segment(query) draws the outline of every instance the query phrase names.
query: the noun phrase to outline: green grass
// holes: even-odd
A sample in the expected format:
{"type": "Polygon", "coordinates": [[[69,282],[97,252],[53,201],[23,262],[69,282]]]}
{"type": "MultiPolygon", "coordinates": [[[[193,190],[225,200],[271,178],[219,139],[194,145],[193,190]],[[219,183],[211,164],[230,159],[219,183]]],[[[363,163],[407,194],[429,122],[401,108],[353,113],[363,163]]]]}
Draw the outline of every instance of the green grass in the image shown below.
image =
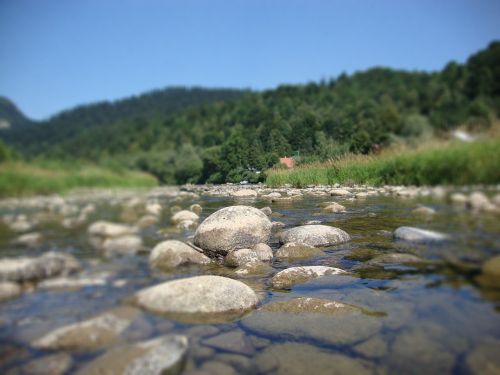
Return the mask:
{"type": "Polygon", "coordinates": [[[495,184],[500,182],[500,139],[488,139],[471,143],[453,142],[440,142],[427,147],[414,150],[391,150],[379,155],[369,156],[349,155],[339,160],[300,166],[292,170],[272,169],[267,171],[267,176],[266,184],[271,187],[276,187],[290,184],[295,187],[303,187],[309,185],[331,185],[337,183],[344,184],[359,183],[377,185],[389,184],[416,185],[438,185],[495,184]]]}
{"type": "Polygon", "coordinates": [[[156,179],[152,176],[144,173],[119,169],[112,169],[74,162],[70,163],[51,161],[28,162],[11,161],[0,164],[0,197],[15,196],[23,196],[37,194],[63,193],[76,188],[113,188],[152,187],[158,184],[156,179]]]}

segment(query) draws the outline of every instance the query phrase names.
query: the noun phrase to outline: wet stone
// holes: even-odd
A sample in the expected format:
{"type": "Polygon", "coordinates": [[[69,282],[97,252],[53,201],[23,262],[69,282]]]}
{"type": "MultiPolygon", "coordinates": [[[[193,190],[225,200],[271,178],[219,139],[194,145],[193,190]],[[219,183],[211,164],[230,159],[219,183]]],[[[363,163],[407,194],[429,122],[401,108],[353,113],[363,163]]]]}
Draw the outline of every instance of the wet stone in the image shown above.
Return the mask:
{"type": "Polygon", "coordinates": [[[500,351],[500,341],[492,338],[487,338],[482,340],[482,342],[474,347],[465,357],[465,366],[469,373],[473,375],[495,375],[500,374],[500,359],[499,355],[500,351]]]}
{"type": "Polygon", "coordinates": [[[434,242],[443,241],[448,239],[449,237],[445,234],[434,231],[411,227],[407,227],[403,226],[396,229],[394,233],[394,239],[401,240],[413,242],[434,242]]]}
{"type": "Polygon", "coordinates": [[[209,264],[211,261],[208,257],[194,249],[190,246],[180,241],[174,240],[167,240],[156,245],[153,249],[149,258],[150,265],[155,268],[166,269],[174,268],[186,264],[209,264]]]}
{"type": "Polygon", "coordinates": [[[299,243],[291,242],[285,244],[278,249],[275,254],[275,258],[288,259],[297,259],[321,256],[325,254],[323,251],[315,247],[299,243]]]}
{"type": "Polygon", "coordinates": [[[313,279],[328,275],[332,275],[345,274],[346,272],[338,268],[322,266],[304,266],[300,267],[292,267],[279,272],[272,277],[271,283],[274,288],[281,289],[290,289],[293,285],[306,282],[313,279]]]}
{"type": "Polygon", "coordinates": [[[222,334],[202,341],[203,344],[212,347],[216,349],[239,354],[247,355],[251,355],[254,351],[251,343],[242,330],[238,330],[227,332],[222,334]]]}
{"type": "Polygon", "coordinates": [[[56,354],[48,355],[28,362],[28,363],[8,371],[6,375],[16,375],[20,374],[25,375],[61,375],[66,374],[73,364],[72,357],[66,353],[60,353],[56,354]]]}
{"type": "Polygon", "coordinates": [[[0,302],[15,298],[21,295],[22,293],[22,289],[19,284],[12,282],[4,281],[6,282],[0,282],[0,302]]]}
{"type": "Polygon", "coordinates": [[[344,231],[338,228],[322,225],[304,225],[287,230],[281,233],[279,237],[280,243],[284,244],[292,242],[293,243],[299,243],[315,247],[330,246],[346,242],[350,240],[350,236],[344,231]]]}

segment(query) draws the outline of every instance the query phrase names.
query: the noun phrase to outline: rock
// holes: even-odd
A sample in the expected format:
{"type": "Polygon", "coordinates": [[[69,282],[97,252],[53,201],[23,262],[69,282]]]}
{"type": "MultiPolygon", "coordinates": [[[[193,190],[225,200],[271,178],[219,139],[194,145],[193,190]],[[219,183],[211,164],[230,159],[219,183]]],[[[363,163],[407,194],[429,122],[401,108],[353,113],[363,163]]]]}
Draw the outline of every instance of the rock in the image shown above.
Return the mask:
{"type": "Polygon", "coordinates": [[[149,258],[149,262],[151,267],[163,269],[175,268],[176,267],[185,264],[207,264],[211,262],[210,258],[197,251],[188,245],[180,241],[174,240],[169,240],[158,243],[153,249],[149,258]]]}
{"type": "Polygon", "coordinates": [[[270,346],[256,356],[255,362],[258,367],[259,373],[267,373],[271,372],[278,375],[326,374],[331,375],[347,375],[351,374],[362,375],[374,373],[366,361],[358,359],[354,359],[344,355],[328,351],[324,349],[307,344],[301,343],[282,343],[270,346]]]}
{"type": "Polygon", "coordinates": [[[229,365],[229,364],[214,360],[210,361],[204,362],[200,369],[200,375],[236,375],[237,373],[232,366],[229,365]]]}
{"type": "Polygon", "coordinates": [[[120,375],[153,375],[178,374],[182,371],[188,348],[188,341],[186,337],[177,335],[168,335],[150,340],[132,344],[128,344],[114,348],[99,357],[77,372],[78,375],[103,375],[107,374],[120,375]]]}
{"type": "Polygon", "coordinates": [[[139,311],[130,307],[119,307],[90,319],[61,327],[43,336],[32,343],[32,346],[39,349],[62,350],[91,351],[97,350],[118,342],[122,333],[128,328],[133,320],[139,316],[139,311]]]}
{"type": "Polygon", "coordinates": [[[270,246],[264,243],[260,243],[256,245],[255,245],[253,249],[257,254],[258,257],[260,261],[266,262],[267,261],[271,261],[273,258],[273,254],[272,250],[270,246]]]}
{"type": "Polygon", "coordinates": [[[256,191],[249,189],[242,189],[232,192],[231,195],[232,197],[241,198],[246,198],[257,197],[257,195],[258,195],[256,191]]]}
{"type": "Polygon", "coordinates": [[[72,255],[50,252],[38,257],[30,257],[4,258],[0,259],[0,280],[15,281],[17,282],[32,281],[69,273],[75,271],[79,268],[78,262],[72,255]]]}
{"type": "Polygon", "coordinates": [[[322,208],[324,209],[321,209],[325,212],[332,213],[336,213],[345,212],[346,210],[347,209],[343,206],[335,202],[330,202],[330,204],[322,208]]]}
{"type": "Polygon", "coordinates": [[[500,341],[493,339],[485,339],[484,341],[472,349],[465,357],[465,363],[468,373],[475,375],[496,375],[500,374],[500,358],[498,354],[500,351],[500,341]]]}
{"type": "Polygon", "coordinates": [[[73,363],[72,357],[66,353],[59,353],[41,357],[31,361],[19,367],[17,367],[12,370],[7,372],[7,375],[23,374],[30,375],[62,375],[68,372],[68,370],[72,367],[73,363]]]}
{"type": "Polygon", "coordinates": [[[272,192],[264,196],[265,198],[272,199],[280,198],[282,197],[281,193],[277,192],[272,192]]]}
{"type": "Polygon", "coordinates": [[[10,230],[17,233],[26,232],[32,229],[33,229],[34,225],[33,223],[28,222],[26,218],[19,218],[14,221],[7,221],[6,223],[10,230]]]}
{"type": "Polygon", "coordinates": [[[226,255],[229,251],[246,248],[252,248],[259,243],[267,243],[270,237],[271,231],[271,222],[264,213],[255,208],[247,206],[230,206],[217,211],[205,219],[197,229],[194,238],[194,244],[206,251],[220,255],[226,255]]]}
{"type": "Polygon", "coordinates": [[[29,247],[33,247],[39,245],[42,241],[42,236],[41,234],[37,232],[32,232],[34,233],[30,233],[24,234],[16,238],[13,242],[14,244],[29,247]]]}
{"type": "Polygon", "coordinates": [[[21,287],[16,283],[7,281],[2,281],[4,282],[0,282],[0,302],[1,302],[17,297],[21,295],[22,291],[21,287]]]}
{"type": "Polygon", "coordinates": [[[199,216],[195,213],[191,211],[183,210],[177,212],[172,216],[171,220],[173,224],[179,224],[186,221],[192,222],[196,222],[199,220],[199,216]]]}
{"type": "Polygon", "coordinates": [[[246,355],[251,355],[254,351],[251,343],[244,332],[240,330],[236,330],[224,333],[217,336],[207,339],[202,342],[205,345],[221,350],[234,353],[246,355]]]}
{"type": "Polygon", "coordinates": [[[379,255],[369,260],[366,264],[373,265],[398,264],[402,264],[421,263],[425,261],[423,259],[411,254],[401,253],[390,253],[386,254],[379,255]]]}
{"type": "Polygon", "coordinates": [[[158,203],[150,203],[146,205],[145,209],[148,214],[156,216],[160,216],[162,211],[162,206],[158,203]]]}
{"type": "Polygon", "coordinates": [[[330,191],[330,195],[333,196],[348,196],[352,194],[347,190],[343,189],[333,189],[331,190],[330,191]]]}
{"type": "Polygon", "coordinates": [[[121,224],[119,224],[103,221],[97,221],[89,226],[88,231],[89,235],[94,236],[108,238],[112,237],[116,237],[134,234],[138,231],[136,228],[121,224]]]}
{"type": "Polygon", "coordinates": [[[229,278],[218,276],[197,276],[183,279],[165,282],[139,291],[134,298],[134,302],[145,309],[158,313],[169,314],[180,320],[209,322],[227,320],[240,315],[256,306],[258,300],[257,296],[253,290],[243,283],[229,278]]]}
{"type": "Polygon", "coordinates": [[[338,228],[332,227],[325,225],[304,225],[284,231],[279,237],[280,243],[284,244],[292,242],[318,247],[323,247],[330,246],[346,242],[350,240],[350,236],[344,231],[338,228]]]}
{"type": "Polygon", "coordinates": [[[143,216],[138,220],[137,225],[140,228],[144,228],[158,224],[159,220],[157,216],[151,215],[147,215],[143,216]]]}
{"type": "Polygon", "coordinates": [[[326,254],[321,250],[312,246],[307,245],[293,242],[290,242],[285,244],[278,249],[275,254],[276,258],[285,259],[296,259],[314,257],[321,256],[326,254]]]}
{"type": "Polygon", "coordinates": [[[327,275],[334,275],[347,273],[345,271],[338,268],[329,267],[323,266],[303,266],[301,267],[292,267],[279,272],[272,278],[271,283],[274,288],[281,289],[289,289],[294,285],[299,283],[303,283],[316,278],[327,275]]]}
{"type": "Polygon", "coordinates": [[[244,318],[240,323],[247,329],[259,335],[264,336],[297,340],[314,340],[322,343],[334,345],[345,345],[357,343],[374,335],[381,327],[381,322],[378,317],[372,316],[361,308],[336,301],[316,298],[307,298],[302,297],[289,300],[269,303],[244,318]]]}
{"type": "Polygon", "coordinates": [[[467,204],[471,207],[471,208],[479,210],[487,210],[491,208],[491,206],[495,207],[494,206],[489,200],[487,196],[484,194],[480,192],[474,192],[470,194],[467,204]]]}
{"type": "Polygon", "coordinates": [[[285,227],[285,223],[279,221],[275,221],[271,223],[272,225],[272,229],[281,228],[285,227]]]}
{"type": "Polygon", "coordinates": [[[38,283],[38,287],[41,288],[55,290],[77,290],[84,287],[97,286],[105,286],[108,282],[110,274],[104,273],[103,274],[85,275],[80,275],[76,277],[61,277],[53,278],[42,281],[38,283]]]}
{"type": "Polygon", "coordinates": [[[194,212],[195,214],[200,215],[202,213],[203,209],[201,205],[197,204],[192,204],[190,207],[190,211],[194,212]]]}
{"type": "Polygon", "coordinates": [[[484,263],[481,268],[481,273],[476,279],[480,285],[487,287],[494,288],[500,288],[500,254],[491,258],[484,263]]]}
{"type": "Polygon", "coordinates": [[[135,254],[143,249],[143,242],[140,236],[134,235],[124,235],[124,236],[109,238],[104,241],[102,245],[103,250],[110,255],[117,254],[135,254]]]}
{"type": "Polygon", "coordinates": [[[366,199],[369,195],[368,193],[364,192],[358,192],[360,193],[356,193],[355,196],[356,199],[366,199]]]}
{"type": "Polygon", "coordinates": [[[272,215],[272,209],[269,207],[264,207],[260,209],[265,215],[269,217],[270,216],[272,215]]]}
{"type": "Polygon", "coordinates": [[[234,267],[238,267],[252,263],[260,262],[258,255],[254,250],[250,249],[237,249],[239,250],[230,251],[224,259],[226,265],[234,267]]]}
{"type": "Polygon", "coordinates": [[[500,193],[498,194],[496,194],[492,199],[492,203],[496,205],[498,207],[500,207],[500,193]]]}
{"type": "Polygon", "coordinates": [[[455,193],[450,196],[450,198],[451,202],[456,205],[464,205],[468,204],[468,197],[465,195],[461,193],[455,193]]]}
{"type": "Polygon", "coordinates": [[[388,351],[388,344],[379,336],[375,336],[360,344],[359,344],[354,347],[354,351],[366,357],[371,358],[380,358],[386,355],[388,351]]]}
{"type": "Polygon", "coordinates": [[[437,212],[432,208],[424,206],[420,206],[422,207],[415,208],[412,212],[413,214],[420,215],[425,215],[429,216],[434,214],[437,212]]]}
{"type": "Polygon", "coordinates": [[[396,229],[394,233],[394,238],[398,240],[402,240],[414,242],[424,242],[443,241],[449,239],[448,235],[441,233],[433,231],[410,227],[403,226],[396,229]]]}

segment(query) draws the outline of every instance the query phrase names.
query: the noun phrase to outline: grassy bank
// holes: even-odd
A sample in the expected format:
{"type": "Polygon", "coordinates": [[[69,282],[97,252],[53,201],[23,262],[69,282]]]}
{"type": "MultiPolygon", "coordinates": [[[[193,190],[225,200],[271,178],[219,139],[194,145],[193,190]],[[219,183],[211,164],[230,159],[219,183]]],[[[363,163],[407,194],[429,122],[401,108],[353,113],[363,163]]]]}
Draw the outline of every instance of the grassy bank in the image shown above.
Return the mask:
{"type": "Polygon", "coordinates": [[[493,184],[500,183],[500,139],[496,138],[467,143],[459,142],[438,142],[418,149],[390,150],[378,155],[369,156],[363,155],[349,155],[339,160],[300,166],[292,170],[271,169],[267,171],[267,185],[273,187],[289,184],[296,187],[302,187],[313,184],[339,184],[360,183],[378,185],[389,184],[422,185],[452,184],[456,185],[475,184],[493,184]]]}
{"type": "Polygon", "coordinates": [[[30,163],[15,161],[0,163],[0,197],[40,194],[62,193],[75,188],[88,188],[97,187],[101,188],[124,187],[151,187],[157,185],[157,180],[148,174],[124,170],[114,170],[87,164],[52,162],[42,162],[30,163]]]}

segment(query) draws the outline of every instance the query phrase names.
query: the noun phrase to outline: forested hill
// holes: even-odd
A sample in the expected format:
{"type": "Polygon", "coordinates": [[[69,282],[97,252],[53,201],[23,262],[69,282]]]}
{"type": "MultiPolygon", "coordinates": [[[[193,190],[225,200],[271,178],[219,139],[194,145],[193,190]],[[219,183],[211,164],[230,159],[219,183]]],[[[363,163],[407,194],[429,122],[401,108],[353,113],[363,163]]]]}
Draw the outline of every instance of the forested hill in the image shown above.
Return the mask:
{"type": "Polygon", "coordinates": [[[25,116],[10,100],[4,97],[0,96],[0,131],[10,129],[22,127],[28,125],[29,125],[33,122],[25,116]]]}
{"type": "MultiPolygon", "coordinates": [[[[19,126],[12,126],[10,130],[1,132],[0,137],[28,156],[49,153],[57,145],[71,140],[78,136],[93,131],[99,132],[102,128],[140,119],[148,121],[167,118],[178,111],[193,106],[199,106],[206,103],[230,100],[241,96],[247,92],[243,90],[227,89],[215,89],[175,87],[171,87],[111,102],[107,101],[77,107],[60,113],[25,130],[19,126]]],[[[0,105],[1,116],[3,106],[0,105]]],[[[17,111],[20,116],[25,117],[17,111]]]]}
{"type": "Polygon", "coordinates": [[[395,142],[421,139],[463,125],[473,128],[488,127],[500,113],[500,42],[494,42],[487,48],[471,56],[465,64],[450,62],[441,71],[432,73],[399,71],[385,68],[375,68],[325,81],[300,85],[286,85],[263,92],[253,92],[243,95],[237,91],[228,97],[241,96],[232,100],[193,106],[175,113],[154,111],[153,115],[140,115],[131,110],[119,118],[106,116],[113,106],[106,104],[74,110],[51,119],[47,124],[37,127],[37,133],[19,131],[5,139],[22,151],[53,158],[80,158],[103,162],[114,162],[150,172],[166,183],[239,181],[243,179],[255,180],[260,176],[255,173],[275,164],[281,155],[300,155],[301,160],[323,160],[336,157],[347,152],[369,153],[395,142]]]}

